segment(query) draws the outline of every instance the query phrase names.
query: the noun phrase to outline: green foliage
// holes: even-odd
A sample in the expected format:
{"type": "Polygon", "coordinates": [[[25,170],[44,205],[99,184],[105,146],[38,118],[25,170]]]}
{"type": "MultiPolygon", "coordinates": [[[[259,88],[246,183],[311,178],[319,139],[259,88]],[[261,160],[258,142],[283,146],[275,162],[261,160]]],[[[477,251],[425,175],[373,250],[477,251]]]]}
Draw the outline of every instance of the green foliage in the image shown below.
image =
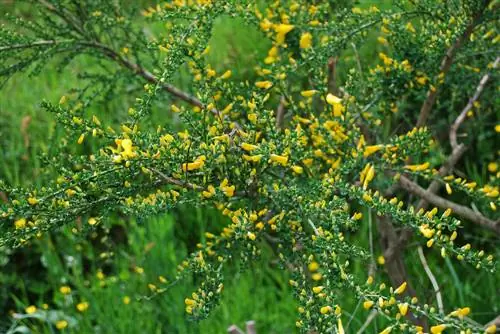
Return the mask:
{"type": "MultiPolygon", "coordinates": [[[[124,261],[117,259],[112,277],[87,284],[78,281],[84,273],[80,259],[71,271],[71,283],[96,311],[78,319],[51,312],[56,327],[90,331],[95,322],[101,326],[110,317],[132,320],[133,306],[104,311],[100,308],[124,288],[143,295],[141,300],[154,318],[163,316],[143,299],[169,300],[172,286],[194,281],[196,288],[185,296],[185,311],[194,320],[205,319],[224,298],[227,279],[235,274],[232,268],[248,269],[254,259],[270,257],[270,244],[282,270],[289,269],[289,283],[299,307],[295,325],[302,331],[343,332],[352,299],[367,309],[375,309],[384,319],[385,331],[423,332],[422,324],[436,334],[445,329],[481,332],[481,326],[464,318],[471,310],[464,305],[456,305],[448,316],[440,313],[406,289],[408,282],[389,288],[359,274],[354,268],[374,262],[373,246],[368,249],[355,237],[367,221],[360,212],[391,220],[396,227],[415,232],[416,242],[437,249],[458,282],[450,257],[495,276],[496,264],[487,250],[494,249],[494,236],[485,233],[481,246],[487,251],[457,246],[457,231],[464,227],[464,218],[498,233],[499,180],[494,161],[489,165],[490,179],[450,174],[456,161],[442,173],[432,168],[449,164],[448,158],[463,153],[453,141],[451,154],[445,134],[476,89],[485,90],[480,104],[475,97],[465,116],[479,114],[472,123],[482,130],[481,143],[495,137],[495,101],[478,82],[497,66],[492,55],[498,40],[494,29],[496,1],[397,1],[393,9],[361,8],[326,2],[282,1],[256,6],[250,1],[176,1],[143,9],[97,0],[82,5],[69,1],[37,2],[41,15],[31,21],[15,19],[0,31],[0,76],[6,80],[21,71],[37,75],[50,60],[61,72],[80,58],[90,63],[79,75],[79,86],[60,98],[43,101],[42,106],[58,123],[41,155],[45,173],[39,184],[21,187],[14,176],[0,186],[7,199],[0,207],[0,245],[8,249],[26,245],[67,224],[75,236],[68,244],[79,246],[81,236],[112,230],[111,217],[118,215],[143,219],[184,207],[215,208],[228,217],[190,241],[188,258],[183,261],[168,228],[149,227],[143,231],[131,223],[130,252],[139,256],[146,238],[155,238],[172,248],[149,258],[180,264],[177,270],[160,272],[158,263],[151,263],[143,277],[141,266],[134,265],[134,278],[130,278],[124,261]],[[249,30],[256,45],[255,59],[224,63],[210,49],[224,47],[211,37],[226,19],[249,30]],[[419,190],[419,183],[445,185],[447,196],[459,192],[464,198],[436,199],[419,190]],[[359,57],[358,45],[371,45],[377,40],[377,61],[359,57]],[[416,195],[438,207],[428,210],[411,196],[416,195]],[[92,295],[109,283],[110,287],[98,300],[92,295]],[[474,200],[475,212],[462,203],[474,200]],[[337,76],[334,55],[342,65],[337,76]],[[96,106],[112,114],[97,113],[96,106]]],[[[73,294],[63,289],[54,295],[54,305],[60,310],[74,305],[73,294]]],[[[154,331],[171,330],[147,321],[132,324],[122,321],[123,331],[135,325],[154,331]]],[[[252,52],[250,44],[226,49],[230,56],[252,52]]],[[[473,152],[481,145],[472,134],[460,147],[468,145],[473,152]]],[[[54,253],[45,256],[62,273],[65,269],[54,253]]],[[[47,314],[29,311],[19,321],[47,314]]],[[[281,272],[278,291],[286,293],[281,272]]],[[[467,225],[465,230],[473,235],[479,232],[467,225]]],[[[173,313],[165,322],[169,322],[181,315],[173,313]]],[[[244,39],[247,34],[237,33],[235,38],[244,39]]],[[[6,167],[4,174],[17,174],[6,167]]],[[[487,160],[496,153],[486,152],[487,160]]]]}

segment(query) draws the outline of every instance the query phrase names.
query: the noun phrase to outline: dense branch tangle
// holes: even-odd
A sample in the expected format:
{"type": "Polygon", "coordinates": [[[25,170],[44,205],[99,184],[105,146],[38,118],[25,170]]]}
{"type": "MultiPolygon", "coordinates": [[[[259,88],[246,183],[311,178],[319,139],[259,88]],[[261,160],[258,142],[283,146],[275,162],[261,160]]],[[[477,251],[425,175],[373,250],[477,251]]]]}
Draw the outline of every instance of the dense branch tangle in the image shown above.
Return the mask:
{"type": "MultiPolygon", "coordinates": [[[[437,247],[443,256],[453,256],[478,268],[493,271],[495,266],[492,256],[471,249],[471,245],[456,246],[454,241],[461,223],[452,213],[461,213],[451,201],[439,202],[418,185],[402,176],[398,179],[409,191],[442,208],[420,212],[397,198],[385,198],[377,189],[399,181],[383,175],[387,170],[427,177],[430,166],[422,152],[428,150],[431,134],[427,129],[410,127],[399,135],[384,136],[376,130],[385,116],[386,102],[378,104],[378,96],[395,85],[383,83],[389,72],[409,86],[423,82],[421,72],[428,69],[424,57],[407,60],[381,56],[385,68],[372,70],[365,82],[354,75],[346,84],[348,90],[339,89],[327,78],[337,72],[326,66],[332,54],[353,43],[363,41],[362,31],[381,24],[389,38],[394,30],[404,39],[415,38],[415,27],[404,20],[406,13],[385,13],[375,8],[345,10],[340,21],[325,4],[314,6],[305,1],[306,17],[292,4],[262,11],[245,2],[222,2],[216,6],[207,1],[198,1],[192,6],[167,5],[148,9],[143,13],[150,21],[161,22],[176,18],[183,22],[150,40],[132,25],[114,5],[90,0],[88,8],[76,11],[65,3],[42,1],[42,5],[62,20],[47,23],[54,31],[63,26],[54,39],[39,35],[20,36],[8,33],[0,39],[0,59],[6,60],[0,72],[6,76],[29,67],[44,57],[71,52],[71,48],[117,64],[144,86],[145,92],[130,109],[130,117],[116,130],[102,123],[97,115],[87,119],[78,101],[63,97],[59,104],[45,103],[44,108],[56,114],[59,121],[69,129],[71,140],[81,144],[93,137],[101,149],[88,156],[70,157],[83,167],[78,172],[66,168],[55,181],[40,189],[5,189],[10,201],[0,208],[1,245],[20,246],[43,232],[85,217],[84,231],[106,223],[105,215],[114,210],[133,215],[155,214],[184,204],[215,207],[230,219],[220,235],[208,234],[206,244],[184,263],[177,278],[194,273],[205,279],[195,297],[186,299],[186,313],[198,318],[205,317],[218,300],[223,288],[222,266],[238,255],[244,263],[260,253],[258,241],[269,235],[277,240],[279,257],[283,266],[292,268],[292,287],[296,290],[300,306],[297,324],[303,331],[341,331],[343,316],[338,290],[344,289],[390,320],[390,328],[408,328],[414,333],[422,330],[407,323],[404,317],[408,312],[429,317],[437,332],[441,322],[454,329],[478,328],[456,317],[443,318],[429,312],[414,299],[402,297],[406,284],[396,289],[380,289],[372,284],[373,278],[360,284],[350,273],[350,262],[368,257],[368,251],[346,240],[346,233],[358,230],[363,220],[358,208],[369,207],[379,214],[391,217],[400,226],[409,228],[430,247],[437,247]],[[260,77],[239,82],[230,80],[231,71],[217,71],[206,63],[207,45],[214,19],[221,14],[241,17],[249,26],[259,30],[274,44],[256,72],[260,77]],[[186,103],[171,104],[170,109],[178,114],[185,127],[179,132],[167,128],[143,129],[141,123],[149,114],[161,91],[165,91],[186,103]],[[187,62],[194,79],[192,85],[196,93],[186,93],[168,83],[179,66],[187,62]],[[367,144],[358,123],[369,130],[376,142],[367,144]],[[294,76],[309,78],[306,85],[287,79],[294,76]],[[104,33],[105,27],[114,31],[113,40],[104,33]],[[327,92],[349,91],[340,98],[327,92]],[[372,85],[367,97],[363,85],[372,85]]],[[[463,216],[472,222],[489,226],[492,220],[469,210],[463,216]]],[[[393,112],[399,95],[386,96],[393,112]]],[[[432,27],[439,36],[436,43],[446,44],[439,26],[432,27]]],[[[65,158],[61,163],[54,157],[55,167],[63,166],[65,158]]]]}

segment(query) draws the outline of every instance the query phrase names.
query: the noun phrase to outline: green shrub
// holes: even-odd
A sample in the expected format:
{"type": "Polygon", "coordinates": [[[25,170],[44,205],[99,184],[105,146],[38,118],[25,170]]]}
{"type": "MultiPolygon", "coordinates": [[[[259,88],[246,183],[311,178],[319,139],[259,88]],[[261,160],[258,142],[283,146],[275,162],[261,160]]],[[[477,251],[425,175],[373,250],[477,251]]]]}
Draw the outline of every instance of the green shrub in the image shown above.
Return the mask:
{"type": "MultiPolygon", "coordinates": [[[[45,101],[42,105],[66,131],[61,139],[49,141],[42,155],[45,171],[42,184],[21,188],[3,181],[0,186],[6,200],[0,207],[0,245],[10,248],[25,245],[47,232],[71,223],[73,234],[86,234],[109,224],[108,218],[114,214],[142,218],[170,211],[179,206],[215,208],[230,219],[221,228],[211,227],[189,257],[164,280],[148,283],[150,297],[167,293],[172,284],[192,277],[200,287],[185,298],[185,312],[194,319],[205,319],[222,298],[227,264],[244,267],[261,255],[264,244],[271,244],[282,268],[289,270],[291,287],[298,304],[296,326],[303,332],[344,332],[348,316],[345,309],[349,299],[359,300],[358,305],[386,319],[384,332],[494,332],[495,325],[485,327],[469,319],[470,307],[456,304],[449,312],[444,310],[440,290],[423,252],[423,247],[436,249],[448,266],[449,257],[494,276],[496,272],[493,255],[488,254],[500,232],[499,214],[499,176],[495,143],[500,127],[495,109],[495,89],[487,85],[498,64],[496,45],[499,39],[495,27],[497,1],[395,1],[393,8],[355,7],[340,2],[280,1],[259,4],[249,1],[175,1],[143,9],[117,2],[90,0],[83,5],[70,1],[39,1],[40,15],[29,22],[18,18],[0,29],[0,77],[7,79],[21,71],[38,74],[49,61],[56,62],[58,70],[69,69],[77,58],[91,59],[93,63],[80,77],[82,85],[55,101],[45,101]],[[247,26],[250,35],[261,34],[269,46],[255,61],[255,68],[227,68],[222,61],[215,68],[209,44],[213,28],[221,17],[236,18],[247,26]],[[412,237],[436,295],[437,309],[419,298],[407,275],[402,255],[412,237]],[[386,268],[392,287],[374,279],[375,261],[386,268]],[[375,217],[383,255],[375,256],[371,219],[375,217]],[[90,108],[96,106],[114,106],[106,122],[90,108]],[[360,241],[359,233],[369,223],[370,247],[360,241]],[[354,275],[354,268],[367,264],[367,276],[354,275]],[[475,250],[468,241],[477,237],[483,250],[475,250]],[[182,90],[171,83],[189,77],[182,90]],[[44,180],[55,173],[54,180],[44,180]]],[[[78,328],[79,323],[56,318],[56,329],[78,328]]]]}

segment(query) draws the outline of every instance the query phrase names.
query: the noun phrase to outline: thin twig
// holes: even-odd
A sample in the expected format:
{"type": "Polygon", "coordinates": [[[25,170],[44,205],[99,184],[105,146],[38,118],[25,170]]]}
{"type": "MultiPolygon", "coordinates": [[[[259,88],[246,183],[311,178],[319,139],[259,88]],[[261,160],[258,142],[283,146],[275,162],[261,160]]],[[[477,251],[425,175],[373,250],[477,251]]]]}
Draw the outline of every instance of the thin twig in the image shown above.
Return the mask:
{"type": "Polygon", "coordinates": [[[38,0],[39,3],[50,11],[54,13],[71,26],[82,36],[85,36],[86,34],[85,30],[82,24],[67,10],[63,8],[63,10],[60,10],[56,7],[50,3],[44,0],[38,0]]]}
{"type": "MultiPolygon", "coordinates": [[[[458,37],[451,47],[449,47],[446,53],[441,62],[439,70],[439,74],[446,76],[453,63],[455,55],[458,50],[464,42],[468,40],[479,20],[482,14],[482,11],[479,11],[474,17],[471,22],[466,28],[464,32],[458,37]]],[[[423,127],[426,123],[437,97],[439,91],[438,87],[434,87],[428,90],[426,99],[423,104],[420,111],[416,127],[423,127]]]]}
{"type": "Polygon", "coordinates": [[[313,222],[309,219],[308,218],[308,222],[309,224],[312,228],[316,236],[319,236],[320,234],[313,222]]]}
{"type": "MultiPolygon", "coordinates": [[[[479,98],[483,91],[487,83],[490,78],[491,74],[492,73],[488,72],[482,78],[479,83],[473,96],[469,100],[466,106],[459,115],[451,127],[449,136],[450,138],[450,143],[454,151],[458,147],[457,138],[457,131],[458,129],[464,121],[468,112],[471,110],[474,104],[479,98]]],[[[495,61],[492,66],[493,70],[497,68],[498,64],[500,61],[500,57],[497,57],[495,61]]]]}
{"type": "Polygon", "coordinates": [[[448,200],[441,197],[421,187],[406,177],[402,175],[399,178],[399,183],[401,187],[407,190],[407,191],[424,199],[428,202],[440,208],[445,209],[450,208],[455,214],[472,222],[487,228],[500,235],[500,224],[498,221],[494,221],[467,207],[448,200]]]}
{"type": "Polygon", "coordinates": [[[427,262],[421,246],[419,246],[417,250],[420,260],[429,279],[430,280],[436,295],[436,299],[439,311],[440,314],[444,314],[444,309],[443,302],[440,289],[438,283],[429,266],[427,262]]]}
{"type": "Polygon", "coordinates": [[[500,328],[500,315],[498,316],[494,319],[487,323],[485,326],[487,328],[492,325],[496,325],[497,328],[500,328]]]}
{"type": "Polygon", "coordinates": [[[193,190],[201,190],[201,187],[198,186],[194,184],[176,179],[168,176],[158,170],[153,168],[149,168],[150,170],[158,175],[165,181],[170,184],[176,185],[183,188],[187,188],[193,190]]]}
{"type": "Polygon", "coordinates": [[[329,92],[337,96],[338,92],[336,81],[337,80],[336,75],[336,71],[337,57],[330,57],[328,61],[328,68],[327,87],[329,92]]]}
{"type": "Polygon", "coordinates": [[[256,334],[255,321],[251,320],[246,322],[246,333],[249,334],[256,334]]]}
{"type": "Polygon", "coordinates": [[[375,309],[373,309],[368,316],[365,322],[362,326],[357,332],[357,334],[361,334],[365,332],[366,329],[370,324],[376,316],[378,313],[379,312],[375,309]]]}
{"type": "Polygon", "coordinates": [[[26,49],[30,48],[46,46],[59,44],[70,43],[75,42],[75,40],[69,39],[67,40],[40,40],[29,43],[18,44],[14,44],[10,45],[0,46],[0,52],[2,52],[20,49],[26,49]]]}
{"type": "MultiPolygon", "coordinates": [[[[151,83],[158,84],[158,79],[153,74],[137,64],[130,61],[108,46],[97,42],[80,40],[41,40],[28,43],[0,46],[0,52],[20,49],[24,49],[68,43],[73,43],[81,46],[88,47],[100,50],[102,54],[142,77],[147,81],[151,83]]],[[[172,95],[194,106],[203,108],[203,103],[195,97],[181,90],[170,84],[162,83],[161,87],[172,95]]],[[[214,109],[211,113],[218,114],[220,113],[214,109]]]]}
{"type": "Polygon", "coordinates": [[[283,129],[284,124],[285,106],[285,97],[281,95],[280,100],[276,113],[276,125],[277,129],[283,129]]]}
{"type": "Polygon", "coordinates": [[[372,213],[370,209],[368,209],[368,217],[369,237],[370,258],[369,270],[368,271],[369,276],[374,276],[376,268],[375,258],[374,254],[373,235],[373,222],[372,213]]]}
{"type": "MultiPolygon", "coordinates": [[[[461,144],[456,146],[450,155],[447,160],[441,167],[438,172],[438,176],[442,177],[446,176],[453,168],[466,150],[465,145],[461,144]]],[[[428,187],[427,191],[431,193],[437,193],[442,185],[442,183],[438,179],[434,179],[428,187]]],[[[417,211],[421,208],[427,209],[428,203],[425,199],[421,199],[417,207],[417,211]]]]}
{"type": "Polygon", "coordinates": [[[351,43],[351,45],[354,51],[356,61],[361,78],[363,78],[363,74],[361,62],[359,54],[356,46],[355,43],[351,43]]]}
{"type": "Polygon", "coordinates": [[[231,325],[227,330],[228,333],[231,334],[245,334],[240,328],[235,325],[231,325]]]}

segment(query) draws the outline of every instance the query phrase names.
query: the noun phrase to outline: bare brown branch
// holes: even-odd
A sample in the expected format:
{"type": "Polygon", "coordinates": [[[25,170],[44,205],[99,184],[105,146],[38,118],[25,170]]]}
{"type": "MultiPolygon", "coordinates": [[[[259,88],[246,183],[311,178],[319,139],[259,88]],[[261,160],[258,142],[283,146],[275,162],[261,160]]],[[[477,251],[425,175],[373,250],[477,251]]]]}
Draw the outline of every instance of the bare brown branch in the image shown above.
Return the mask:
{"type": "Polygon", "coordinates": [[[328,61],[328,74],[327,83],[328,91],[334,95],[338,95],[338,92],[336,80],[337,80],[336,75],[336,71],[337,57],[330,57],[328,61]]]}
{"type": "Polygon", "coordinates": [[[277,129],[283,129],[284,125],[284,117],[286,109],[285,108],[285,97],[281,95],[280,100],[276,114],[276,125],[277,129]]]}
{"type": "MultiPolygon", "coordinates": [[[[466,106],[459,115],[451,127],[450,132],[450,143],[454,151],[458,147],[457,138],[457,131],[466,118],[467,114],[472,108],[475,102],[478,100],[491,76],[491,72],[487,72],[482,78],[479,83],[473,96],[469,100],[466,106]]],[[[497,57],[495,61],[492,66],[492,70],[496,69],[500,61],[500,57],[497,57]]]]}

